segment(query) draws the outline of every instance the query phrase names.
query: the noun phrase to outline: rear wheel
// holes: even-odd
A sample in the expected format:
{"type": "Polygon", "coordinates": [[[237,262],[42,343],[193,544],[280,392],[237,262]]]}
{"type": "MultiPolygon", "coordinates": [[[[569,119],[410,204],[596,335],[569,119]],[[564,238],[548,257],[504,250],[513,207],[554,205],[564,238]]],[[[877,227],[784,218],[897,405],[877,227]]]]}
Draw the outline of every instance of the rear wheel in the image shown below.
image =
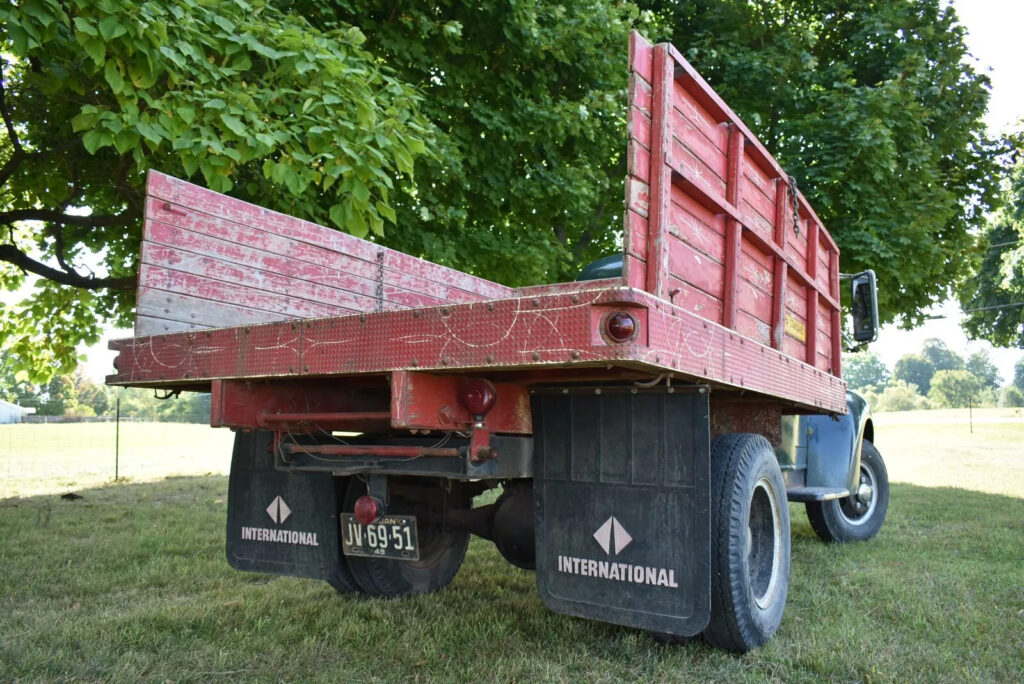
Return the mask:
{"type": "Polygon", "coordinates": [[[806,507],[808,518],[817,535],[826,542],[865,541],[874,537],[879,531],[886,516],[889,499],[889,484],[886,467],[880,454],[870,441],[864,440],[862,448],[860,470],[856,492],[845,498],[819,502],[807,502],[806,507]]]}
{"type": "MultiPolygon", "coordinates": [[[[358,593],[362,591],[350,569],[347,558],[340,551],[341,544],[339,536],[339,553],[338,572],[327,582],[341,594],[358,593]]],[[[344,500],[350,481],[354,478],[346,477],[334,477],[336,502],[340,504],[344,500]]]]}
{"type": "MultiPolygon", "coordinates": [[[[346,556],[347,563],[359,587],[368,594],[378,596],[395,596],[429,592],[445,587],[454,579],[464,559],[469,541],[469,533],[444,524],[445,514],[449,508],[465,507],[465,503],[456,498],[456,490],[447,492],[439,481],[435,489],[426,484],[418,485],[426,496],[420,497],[400,494],[398,489],[392,489],[387,507],[388,514],[416,516],[420,559],[413,561],[346,556]]],[[[367,486],[358,478],[354,477],[349,480],[343,504],[342,511],[353,511],[356,499],[367,493],[367,486]]]]}
{"type": "Polygon", "coordinates": [[[728,434],[713,440],[711,455],[712,510],[711,603],[710,623],[702,635],[710,645],[736,652],[745,652],[763,644],[780,626],[785,607],[790,573],[790,524],[784,484],[772,447],[763,436],[749,434],[728,434]]]}

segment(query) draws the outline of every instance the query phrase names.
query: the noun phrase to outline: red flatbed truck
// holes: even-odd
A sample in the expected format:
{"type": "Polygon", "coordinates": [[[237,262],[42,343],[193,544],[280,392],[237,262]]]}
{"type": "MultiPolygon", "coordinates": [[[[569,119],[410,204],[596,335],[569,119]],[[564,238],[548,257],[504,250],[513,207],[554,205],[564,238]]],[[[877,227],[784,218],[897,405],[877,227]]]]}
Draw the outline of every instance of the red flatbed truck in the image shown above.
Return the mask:
{"type": "MultiPolygon", "coordinates": [[[[634,32],[629,48],[628,161],[621,254],[587,269],[589,280],[513,289],[152,172],[149,178],[134,337],[109,343],[118,353],[108,384],[212,393],[211,425],[236,430],[229,488],[227,555],[234,568],[324,579],[340,591],[389,596],[437,589],[450,583],[463,561],[470,532],[492,540],[511,563],[534,570],[545,605],[559,612],[640,628],[672,641],[697,635],[722,648],[743,652],[764,642],[781,624],[789,578],[789,500],[805,501],[814,527],[826,541],[866,540],[881,527],[888,498],[884,464],[873,447],[870,414],[840,379],[841,315],[839,249],[792,181],[748,129],[670,44],[651,45],[634,32]],[[473,496],[501,486],[496,502],[472,508],[473,496]]],[[[872,340],[877,322],[873,273],[853,278],[855,337],[872,340]]]]}

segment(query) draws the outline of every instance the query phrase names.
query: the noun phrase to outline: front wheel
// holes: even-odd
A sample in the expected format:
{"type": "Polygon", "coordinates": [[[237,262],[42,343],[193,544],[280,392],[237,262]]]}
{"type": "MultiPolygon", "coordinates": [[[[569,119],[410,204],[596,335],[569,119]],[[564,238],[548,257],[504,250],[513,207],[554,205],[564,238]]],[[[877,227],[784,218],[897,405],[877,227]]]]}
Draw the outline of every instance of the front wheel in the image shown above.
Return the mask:
{"type": "Polygon", "coordinates": [[[702,635],[710,645],[736,652],[745,652],[763,644],[780,626],[785,607],[790,573],[790,524],[787,500],[780,469],[771,445],[763,436],[749,434],[726,434],[712,442],[711,461],[712,506],[711,609],[710,623],[702,635]]]}
{"type": "Polygon", "coordinates": [[[889,483],[886,467],[880,454],[870,441],[864,440],[862,448],[860,471],[857,490],[847,497],[827,501],[806,503],[807,515],[813,529],[822,540],[829,542],[865,541],[874,537],[879,531],[885,519],[889,500],[889,483]]]}

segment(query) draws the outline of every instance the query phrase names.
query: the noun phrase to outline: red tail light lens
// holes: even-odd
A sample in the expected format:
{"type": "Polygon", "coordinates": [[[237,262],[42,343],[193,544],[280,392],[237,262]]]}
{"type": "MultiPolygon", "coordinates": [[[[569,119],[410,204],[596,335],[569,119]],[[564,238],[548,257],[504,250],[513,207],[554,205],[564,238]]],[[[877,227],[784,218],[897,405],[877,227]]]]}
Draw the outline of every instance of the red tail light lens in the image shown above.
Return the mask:
{"type": "Polygon", "coordinates": [[[637,324],[632,315],[624,312],[620,312],[611,315],[607,318],[605,326],[607,335],[616,342],[625,342],[633,338],[637,329],[637,324]]]}
{"type": "Polygon", "coordinates": [[[479,378],[471,378],[464,381],[459,390],[459,400],[473,417],[484,416],[493,406],[496,400],[496,390],[492,382],[479,378]]]}
{"type": "Polygon", "coordinates": [[[379,516],[381,511],[381,507],[378,501],[373,496],[365,495],[356,500],[354,508],[354,514],[358,522],[364,525],[368,525],[375,521],[379,516]]]}

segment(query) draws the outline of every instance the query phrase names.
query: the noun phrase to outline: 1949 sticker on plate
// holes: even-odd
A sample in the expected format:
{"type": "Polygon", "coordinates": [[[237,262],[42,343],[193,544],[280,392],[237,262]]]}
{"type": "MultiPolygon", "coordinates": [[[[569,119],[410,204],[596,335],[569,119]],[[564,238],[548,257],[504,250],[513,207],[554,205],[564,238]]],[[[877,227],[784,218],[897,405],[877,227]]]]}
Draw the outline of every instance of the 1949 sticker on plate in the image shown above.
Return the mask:
{"type": "Polygon", "coordinates": [[[345,555],[375,558],[386,558],[406,560],[419,560],[419,553],[416,522],[415,516],[386,515],[365,526],[352,515],[342,513],[340,517],[342,537],[342,550],[345,555]]]}

